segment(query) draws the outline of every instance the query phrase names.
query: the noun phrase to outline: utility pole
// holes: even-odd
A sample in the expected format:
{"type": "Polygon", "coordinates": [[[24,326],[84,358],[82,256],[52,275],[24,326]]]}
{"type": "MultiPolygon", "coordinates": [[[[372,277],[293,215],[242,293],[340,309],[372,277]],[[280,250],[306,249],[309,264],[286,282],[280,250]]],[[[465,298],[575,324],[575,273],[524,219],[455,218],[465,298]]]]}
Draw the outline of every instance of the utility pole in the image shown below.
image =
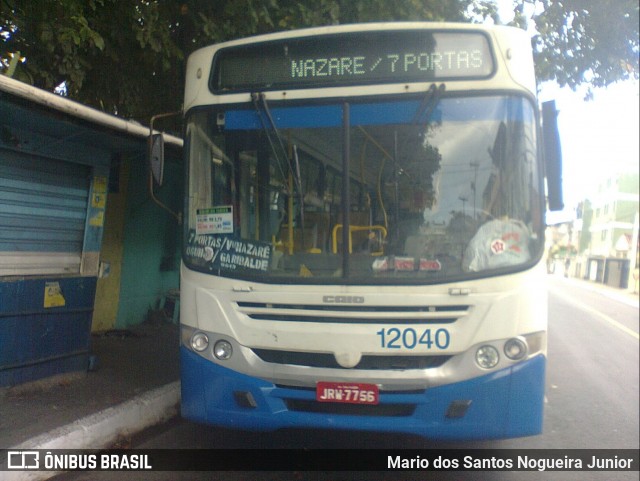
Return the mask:
{"type": "Polygon", "coordinates": [[[468,198],[464,196],[459,196],[459,200],[461,200],[463,204],[463,211],[462,209],[463,216],[463,221],[466,217],[466,212],[465,207],[466,203],[468,200],[468,198]]]}

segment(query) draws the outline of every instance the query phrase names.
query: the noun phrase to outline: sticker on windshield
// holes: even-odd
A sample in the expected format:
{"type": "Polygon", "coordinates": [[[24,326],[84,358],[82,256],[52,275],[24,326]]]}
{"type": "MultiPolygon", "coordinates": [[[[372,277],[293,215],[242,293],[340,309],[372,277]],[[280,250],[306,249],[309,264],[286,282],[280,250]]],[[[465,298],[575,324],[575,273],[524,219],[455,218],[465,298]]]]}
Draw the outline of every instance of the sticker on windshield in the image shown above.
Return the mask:
{"type": "Polygon", "coordinates": [[[192,263],[212,271],[222,269],[236,271],[253,271],[268,272],[272,254],[272,245],[268,243],[238,239],[228,236],[198,235],[192,230],[189,234],[188,243],[185,253],[190,258],[192,263]]]}
{"type": "Polygon", "coordinates": [[[233,234],[233,206],[229,205],[227,206],[220,206],[204,209],[198,209],[196,217],[196,235],[223,234],[233,234]]]}

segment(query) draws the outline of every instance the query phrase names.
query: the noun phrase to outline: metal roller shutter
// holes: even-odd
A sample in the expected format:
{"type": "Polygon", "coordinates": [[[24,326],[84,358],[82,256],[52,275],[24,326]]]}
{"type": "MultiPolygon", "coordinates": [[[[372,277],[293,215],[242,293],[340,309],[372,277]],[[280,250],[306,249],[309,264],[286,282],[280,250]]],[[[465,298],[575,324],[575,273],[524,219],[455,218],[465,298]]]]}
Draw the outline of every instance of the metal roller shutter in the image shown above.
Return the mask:
{"type": "Polygon", "coordinates": [[[86,166],[9,150],[0,149],[0,276],[15,275],[33,275],[79,273],[87,213],[91,168],[86,166]]]}

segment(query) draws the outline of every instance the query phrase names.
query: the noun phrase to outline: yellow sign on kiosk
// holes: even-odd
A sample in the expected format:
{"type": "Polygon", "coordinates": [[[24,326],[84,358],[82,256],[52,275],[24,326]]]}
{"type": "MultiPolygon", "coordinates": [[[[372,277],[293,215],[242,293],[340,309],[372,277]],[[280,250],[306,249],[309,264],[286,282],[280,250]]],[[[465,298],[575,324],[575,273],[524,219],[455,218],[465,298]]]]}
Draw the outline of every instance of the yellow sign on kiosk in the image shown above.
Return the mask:
{"type": "Polygon", "coordinates": [[[44,299],[44,308],[60,307],[65,306],[66,302],[61,289],[59,282],[45,282],[44,299]]]}

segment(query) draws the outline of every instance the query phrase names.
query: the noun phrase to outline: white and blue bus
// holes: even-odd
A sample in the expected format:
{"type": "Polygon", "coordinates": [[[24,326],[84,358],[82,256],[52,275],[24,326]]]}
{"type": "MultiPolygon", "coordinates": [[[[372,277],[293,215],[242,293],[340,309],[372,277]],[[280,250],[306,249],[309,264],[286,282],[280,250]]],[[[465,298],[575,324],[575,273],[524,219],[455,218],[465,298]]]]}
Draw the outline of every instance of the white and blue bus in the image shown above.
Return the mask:
{"type": "MultiPolygon", "coordinates": [[[[180,313],[181,331],[182,415],[188,420],[239,429],[322,428],[407,433],[434,439],[487,439],[534,435],[542,429],[547,339],[547,308],[544,264],[545,163],[530,41],[526,33],[515,28],[441,23],[381,23],[314,28],[270,34],[218,44],[195,51],[188,60],[184,105],[186,180],[180,313]]],[[[560,181],[548,177],[549,189],[560,181]]]]}

